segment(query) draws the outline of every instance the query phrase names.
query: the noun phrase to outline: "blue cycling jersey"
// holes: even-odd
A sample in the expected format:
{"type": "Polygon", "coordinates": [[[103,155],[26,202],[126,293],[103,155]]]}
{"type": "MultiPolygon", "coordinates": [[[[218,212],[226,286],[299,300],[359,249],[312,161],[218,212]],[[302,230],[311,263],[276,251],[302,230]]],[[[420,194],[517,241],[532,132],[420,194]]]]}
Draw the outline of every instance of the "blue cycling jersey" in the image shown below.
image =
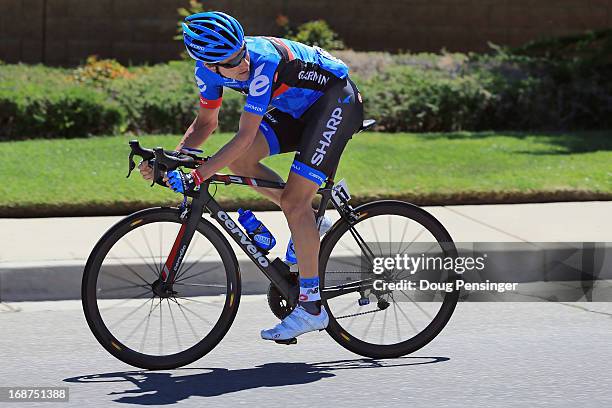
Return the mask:
{"type": "Polygon", "coordinates": [[[246,37],[245,39],[250,58],[250,75],[247,81],[239,81],[224,77],[206,68],[201,61],[196,62],[195,77],[200,93],[200,105],[205,108],[218,108],[221,104],[223,87],[228,87],[247,95],[244,111],[263,116],[270,105],[297,118],[301,117],[303,113],[333,85],[348,75],[348,66],[319,47],[311,47],[294,41],[269,37],[246,37]]]}

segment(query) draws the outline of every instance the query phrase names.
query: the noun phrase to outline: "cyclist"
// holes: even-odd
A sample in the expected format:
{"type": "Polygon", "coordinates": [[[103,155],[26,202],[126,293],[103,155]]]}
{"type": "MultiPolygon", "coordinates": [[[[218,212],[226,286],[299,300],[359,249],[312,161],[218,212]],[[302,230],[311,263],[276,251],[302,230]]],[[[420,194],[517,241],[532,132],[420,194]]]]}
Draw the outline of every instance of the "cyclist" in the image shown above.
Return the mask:
{"type": "MultiPolygon", "coordinates": [[[[182,26],[186,50],[195,61],[195,77],[200,94],[200,106],[198,114],[178,145],[177,150],[200,147],[216,128],[224,88],[229,88],[247,95],[237,134],[205,163],[189,174],[176,170],[167,174],[165,181],[176,193],[191,190],[226,166],[235,174],[282,182],[283,178],[259,161],[271,155],[296,151],[284,190],[253,187],[259,192],[280,206],[288,222],[300,274],[300,293],[299,304],[290,315],[272,329],[261,331],[262,338],[270,340],[287,340],[310,331],[324,329],[329,321],[327,313],[321,306],[318,274],[319,236],[311,204],[317,190],[337,165],[345,145],[363,122],[362,98],[356,86],[348,77],[348,66],[322,49],[284,39],[245,35],[242,27],[236,19],[222,12],[205,12],[188,16],[182,26]]],[[[152,179],[152,171],[144,162],[138,167],[145,178],[152,179]]],[[[289,261],[292,255],[291,241],[286,255],[289,261]]]]}

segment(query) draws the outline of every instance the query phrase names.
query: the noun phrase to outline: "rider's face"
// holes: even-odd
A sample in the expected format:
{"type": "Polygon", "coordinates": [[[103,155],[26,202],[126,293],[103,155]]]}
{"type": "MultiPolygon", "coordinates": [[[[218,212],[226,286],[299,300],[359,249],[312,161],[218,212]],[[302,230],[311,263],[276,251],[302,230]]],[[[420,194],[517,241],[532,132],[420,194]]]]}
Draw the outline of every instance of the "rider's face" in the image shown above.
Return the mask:
{"type": "Polygon", "coordinates": [[[220,62],[221,65],[210,64],[205,64],[208,69],[223,76],[231,79],[235,79],[239,81],[245,81],[249,78],[250,72],[250,56],[248,50],[246,52],[241,62],[236,66],[232,68],[229,68],[221,66],[223,64],[233,59],[240,54],[243,50],[241,49],[236,52],[226,59],[220,62]]]}

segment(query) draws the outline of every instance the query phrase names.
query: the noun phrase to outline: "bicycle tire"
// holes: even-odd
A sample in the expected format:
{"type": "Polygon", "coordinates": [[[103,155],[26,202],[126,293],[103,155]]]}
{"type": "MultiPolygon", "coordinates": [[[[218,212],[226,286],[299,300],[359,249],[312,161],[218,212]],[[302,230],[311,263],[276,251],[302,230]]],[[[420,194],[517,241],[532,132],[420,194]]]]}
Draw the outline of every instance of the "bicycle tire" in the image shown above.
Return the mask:
{"type": "Polygon", "coordinates": [[[126,363],[139,368],[154,370],[171,369],[183,366],[200,359],[214,348],[225,336],[232,324],[237,313],[241,292],[241,281],[238,261],[229,243],[219,230],[206,220],[201,219],[195,233],[200,234],[210,242],[221,258],[227,281],[227,291],[221,314],[214,326],[204,338],[188,349],[169,355],[153,355],[141,353],[126,346],[112,334],[101,316],[97,296],[97,282],[101,265],[111,249],[121,238],[134,229],[153,223],[167,222],[180,224],[179,209],[161,207],[139,211],[121,220],[107,231],[92,250],[85,267],[81,289],[83,310],[89,327],[97,340],[111,355],[126,363]]]}
{"type": "MultiPolygon", "coordinates": [[[[439,311],[427,327],[415,336],[405,341],[394,344],[384,345],[368,343],[354,336],[346,329],[342,327],[330,310],[323,291],[323,304],[328,312],[330,320],[326,330],[337,343],[348,350],[363,356],[373,358],[395,358],[415,352],[433,340],[449,322],[459,298],[459,291],[455,290],[446,294],[439,311]]],[[[392,200],[384,200],[370,203],[354,208],[359,217],[356,222],[350,224],[354,225],[378,215],[397,215],[409,218],[423,226],[440,242],[446,242],[449,256],[457,256],[456,249],[449,233],[437,219],[424,210],[414,205],[404,202],[392,200]]],[[[328,232],[321,243],[320,256],[320,281],[323,288],[325,288],[325,273],[330,254],[338,241],[349,229],[350,225],[346,220],[340,219],[328,232]]]]}

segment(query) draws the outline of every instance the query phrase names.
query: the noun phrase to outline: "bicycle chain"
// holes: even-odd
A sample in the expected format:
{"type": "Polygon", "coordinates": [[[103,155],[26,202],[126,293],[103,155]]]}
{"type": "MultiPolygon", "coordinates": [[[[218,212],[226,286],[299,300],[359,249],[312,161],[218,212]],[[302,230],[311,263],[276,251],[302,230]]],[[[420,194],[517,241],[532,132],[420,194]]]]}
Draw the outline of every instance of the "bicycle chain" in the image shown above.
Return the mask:
{"type": "Polygon", "coordinates": [[[373,310],[365,312],[357,313],[343,316],[337,317],[334,318],[337,320],[345,318],[352,317],[353,317],[361,315],[369,314],[378,312],[384,310],[382,309],[376,309],[378,310],[373,310]]]}
{"type": "Polygon", "coordinates": [[[345,274],[353,273],[357,273],[361,274],[365,273],[369,273],[370,272],[356,271],[325,271],[326,275],[328,273],[347,273],[345,274]]]}

